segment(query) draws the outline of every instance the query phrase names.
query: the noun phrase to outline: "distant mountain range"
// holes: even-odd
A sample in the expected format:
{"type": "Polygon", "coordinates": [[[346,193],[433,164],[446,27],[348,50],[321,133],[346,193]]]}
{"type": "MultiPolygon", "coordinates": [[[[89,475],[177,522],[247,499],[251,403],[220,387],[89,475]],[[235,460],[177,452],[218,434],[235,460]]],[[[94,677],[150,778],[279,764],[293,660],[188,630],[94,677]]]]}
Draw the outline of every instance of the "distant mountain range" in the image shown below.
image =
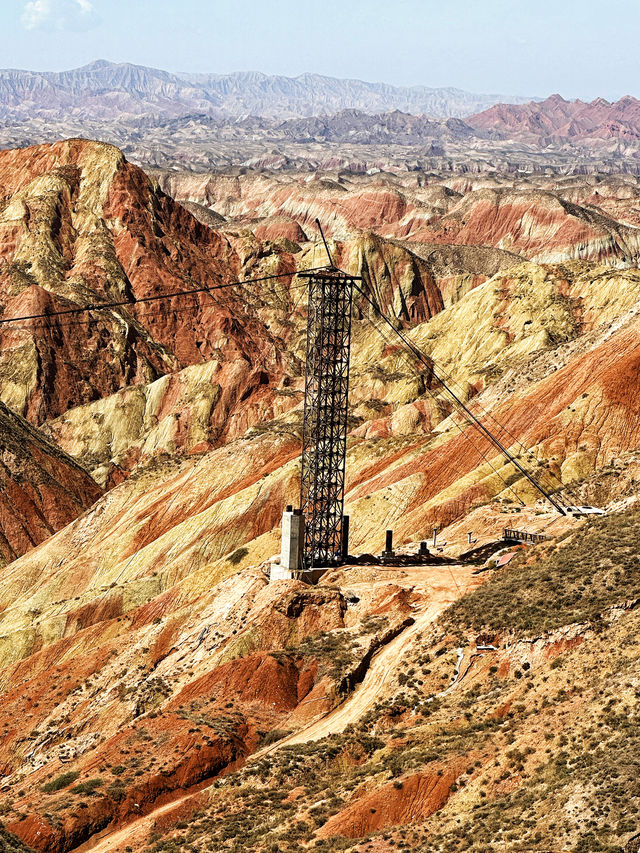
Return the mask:
{"type": "Polygon", "coordinates": [[[355,109],[368,113],[378,113],[398,110],[408,113],[441,118],[469,116],[499,103],[524,103],[528,98],[499,94],[476,94],[453,88],[403,87],[309,74],[291,78],[254,72],[225,74],[177,74],[127,63],[115,63],[99,60],[81,68],[64,72],[0,71],[0,119],[56,118],[69,115],[97,120],[151,116],[177,117],[191,114],[230,117],[250,115],[281,119],[335,114],[346,109],[355,109]]]}
{"type": "Polygon", "coordinates": [[[564,100],[559,94],[539,101],[501,95],[474,94],[455,89],[406,88],[306,74],[292,78],[253,73],[215,74],[178,74],[131,64],[99,61],[68,72],[0,71],[0,148],[22,147],[78,136],[117,144],[132,161],[143,166],[201,171],[235,168],[299,170],[424,170],[536,172],[550,168],[561,173],[622,172],[640,173],[640,101],[628,95],[613,104],[601,98],[590,102],[564,100]]]}
{"type": "Polygon", "coordinates": [[[613,103],[601,98],[588,103],[580,100],[567,101],[557,93],[544,100],[520,105],[498,104],[469,119],[469,124],[478,130],[497,132],[504,137],[539,144],[547,144],[588,139],[640,141],[640,101],[632,96],[626,96],[613,103]]]}

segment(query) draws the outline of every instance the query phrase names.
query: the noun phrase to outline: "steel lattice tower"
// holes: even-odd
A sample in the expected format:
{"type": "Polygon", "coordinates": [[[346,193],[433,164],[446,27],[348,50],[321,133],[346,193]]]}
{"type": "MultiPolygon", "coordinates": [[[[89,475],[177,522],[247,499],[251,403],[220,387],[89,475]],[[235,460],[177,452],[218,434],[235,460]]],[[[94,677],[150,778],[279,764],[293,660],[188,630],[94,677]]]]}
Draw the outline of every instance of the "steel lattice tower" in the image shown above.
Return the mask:
{"type": "Polygon", "coordinates": [[[342,561],[342,533],[348,404],[351,315],[354,277],[332,268],[309,274],[308,313],[301,488],[301,507],[305,522],[303,566],[305,570],[339,565],[342,561]]]}

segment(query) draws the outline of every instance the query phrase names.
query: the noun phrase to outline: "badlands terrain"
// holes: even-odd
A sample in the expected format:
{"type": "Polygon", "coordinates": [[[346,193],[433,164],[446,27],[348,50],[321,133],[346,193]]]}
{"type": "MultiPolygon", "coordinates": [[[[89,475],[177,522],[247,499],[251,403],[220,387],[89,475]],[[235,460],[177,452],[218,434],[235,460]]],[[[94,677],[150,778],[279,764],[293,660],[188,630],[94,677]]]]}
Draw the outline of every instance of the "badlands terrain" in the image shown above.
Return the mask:
{"type": "Polygon", "coordinates": [[[0,153],[0,847],[8,851],[353,851],[626,851],[640,849],[638,745],[640,550],[640,396],[640,183],[633,174],[464,174],[422,169],[363,173],[334,162],[321,172],[231,166],[219,171],[154,168],[144,172],[107,143],[72,140],[0,153]],[[285,504],[298,502],[305,342],[305,282],[295,273],[327,262],[313,221],[323,221],[337,265],[362,277],[365,291],[426,356],[423,362],[407,352],[362,296],[354,306],[346,504],[352,528],[350,562],[311,587],[299,581],[267,582],[285,504]],[[565,518],[474,428],[437,378],[445,377],[456,394],[558,501],[598,505],[609,513],[594,520],[565,518]],[[543,533],[548,538],[534,546],[504,547],[505,526],[543,533]],[[386,528],[393,528],[400,558],[394,566],[378,564],[386,528]],[[421,566],[409,558],[437,527],[433,560],[421,566]],[[118,300],[126,305],[75,315],[55,312],[118,300]],[[206,290],[275,274],[279,278],[206,290]]]}

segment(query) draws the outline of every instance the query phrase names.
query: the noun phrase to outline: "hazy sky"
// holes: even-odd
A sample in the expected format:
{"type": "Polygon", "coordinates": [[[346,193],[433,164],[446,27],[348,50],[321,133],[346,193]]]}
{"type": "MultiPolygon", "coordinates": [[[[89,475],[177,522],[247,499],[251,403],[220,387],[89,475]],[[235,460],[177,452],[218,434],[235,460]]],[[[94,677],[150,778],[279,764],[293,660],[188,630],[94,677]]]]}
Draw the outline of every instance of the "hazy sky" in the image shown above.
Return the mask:
{"type": "Polygon", "coordinates": [[[241,70],[256,70],[293,76],[306,71],[405,85],[454,86],[474,91],[543,96],[557,91],[566,97],[614,99],[628,93],[640,96],[640,0],[423,0],[227,0],[0,0],[0,66],[56,71],[76,67],[97,58],[132,62],[173,70],[223,72],[241,70]]]}

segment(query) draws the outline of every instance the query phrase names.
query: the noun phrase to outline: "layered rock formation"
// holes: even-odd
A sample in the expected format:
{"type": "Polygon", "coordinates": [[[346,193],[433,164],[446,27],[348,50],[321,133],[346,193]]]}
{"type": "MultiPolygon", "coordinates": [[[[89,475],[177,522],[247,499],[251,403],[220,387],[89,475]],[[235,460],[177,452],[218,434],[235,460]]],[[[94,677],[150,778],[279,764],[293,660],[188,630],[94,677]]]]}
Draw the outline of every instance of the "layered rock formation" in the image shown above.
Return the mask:
{"type": "MultiPolygon", "coordinates": [[[[322,256],[316,242],[293,243],[289,236],[308,237],[302,230],[340,196],[344,239],[334,242],[333,251],[340,265],[362,276],[381,306],[410,328],[436,317],[446,305],[461,308],[440,314],[447,331],[432,354],[474,394],[515,357],[574,337],[586,329],[571,288],[582,288],[593,274],[600,283],[605,272],[571,266],[550,274],[530,268],[516,274],[517,290],[553,280],[540,304],[557,305],[536,330],[541,310],[532,304],[514,330],[500,328],[495,338],[493,313],[514,318],[513,285],[501,280],[464,301],[464,297],[502,268],[513,266],[521,257],[503,250],[450,245],[458,241],[509,245],[525,254],[570,257],[577,252],[615,260],[633,251],[634,230],[548,193],[467,188],[466,194],[433,186],[413,188],[415,204],[429,204],[438,224],[411,235],[451,240],[450,244],[389,240],[356,229],[363,224],[387,233],[407,230],[408,208],[403,191],[383,186],[357,194],[355,185],[286,183],[280,198],[270,177],[215,179],[189,186],[167,177],[167,189],[186,192],[222,209],[226,218],[217,232],[197,222],[109,147],[79,142],[4,155],[4,317],[35,312],[33,306],[53,310],[121,296],[132,299],[192,288],[207,282],[316,265],[322,256]],[[299,233],[270,233],[276,241],[263,245],[243,224],[242,209],[254,219],[287,211],[299,233]],[[461,359],[447,354],[460,326],[467,326],[474,323],[461,359]],[[510,307],[492,306],[488,293],[499,293],[510,307]]],[[[44,427],[48,436],[76,458],[104,486],[119,482],[141,463],[178,452],[201,453],[276,417],[291,436],[299,435],[305,298],[286,278],[238,298],[233,291],[193,296],[193,310],[184,310],[177,300],[103,312],[78,327],[65,317],[2,326],[4,375],[1,393],[6,402],[44,427]]],[[[417,401],[426,389],[414,362],[386,346],[370,324],[375,318],[363,303],[354,356],[358,378],[352,397],[360,435],[367,437],[428,432],[451,411],[451,400],[417,401]]],[[[431,495],[412,489],[414,505],[426,506],[451,484],[440,484],[431,495]]],[[[477,450],[465,439],[459,465],[477,468],[477,450]]],[[[609,276],[629,299],[634,292],[633,275],[621,281],[609,276]]],[[[420,341],[430,354],[433,331],[420,341]]],[[[450,511],[460,513],[466,504],[455,500],[450,511]]],[[[527,440],[537,445],[543,438],[531,432],[527,440]]],[[[578,448],[561,453],[557,466],[578,448]]],[[[613,444],[620,453],[633,445],[613,444]]],[[[624,311],[615,299],[611,311],[624,311]]]]}
{"type": "MultiPolygon", "coordinates": [[[[224,234],[203,224],[159,190],[140,170],[130,165],[116,149],[96,143],[76,140],[0,155],[0,186],[4,200],[0,217],[0,308],[3,320],[37,314],[54,316],[0,325],[0,398],[81,461],[102,486],[120,481],[142,461],[179,451],[202,452],[243,434],[254,425],[281,415],[299,402],[304,351],[304,285],[285,274],[321,261],[309,244],[303,249],[284,236],[265,245],[245,228],[224,234]],[[282,278],[252,286],[157,300],[165,293],[177,294],[277,272],[282,278]],[[112,300],[130,305],[88,314],[61,313],[112,300]]],[[[425,262],[406,249],[376,239],[358,237],[339,249],[354,270],[375,269],[384,281],[380,304],[406,321],[425,320],[442,308],[442,298],[425,262]]]]}
{"type": "MultiPolygon", "coordinates": [[[[84,305],[113,301],[127,301],[220,284],[237,278],[241,264],[225,239],[202,225],[171,200],[156,192],[144,174],[128,164],[118,150],[95,143],[72,142],[0,155],[0,184],[5,199],[1,221],[2,245],[0,276],[3,317],[53,313],[84,305]]],[[[233,294],[218,298],[200,291],[189,304],[179,302],[182,315],[176,314],[173,303],[143,303],[134,307],[78,317],[68,315],[2,326],[2,399],[35,423],[130,384],[150,381],[186,365],[207,360],[218,350],[237,351],[236,362],[244,361],[246,382],[252,383],[254,355],[269,337],[261,323],[257,326],[248,317],[243,321],[242,344],[233,329],[233,319],[244,316],[242,305],[233,294]]]]}
{"type": "MultiPolygon", "coordinates": [[[[20,505],[32,542],[15,537],[8,559],[54,534],[0,570],[0,775],[4,832],[43,853],[66,853],[86,844],[98,853],[180,848],[270,850],[466,849],[475,841],[511,852],[523,844],[581,850],[631,842],[640,793],[628,734],[637,682],[637,500],[639,461],[640,272],[617,267],[633,250],[632,229],[595,210],[593,183],[530,178],[522,189],[507,190],[504,177],[442,181],[371,175],[305,183],[255,174],[205,178],[161,177],[166,190],[189,197],[194,216],[109,146],[74,141],[0,156],[3,187],[0,302],[5,319],[39,304],[52,310],[276,272],[287,273],[276,282],[195,297],[193,312],[174,299],[169,312],[139,302],[95,315],[88,328],[64,325],[63,318],[0,327],[1,398],[41,427],[40,432],[3,404],[0,427],[10,448],[2,492],[20,505]],[[269,563],[278,552],[282,508],[299,497],[305,292],[293,274],[323,261],[310,224],[316,214],[329,224],[331,250],[423,353],[423,362],[407,351],[362,298],[354,304],[346,498],[357,564],[329,573],[312,589],[295,580],[268,584],[269,563]],[[558,500],[596,502],[613,513],[592,527],[553,512],[527,479],[465,418],[441,379],[558,500]],[[413,553],[435,526],[441,550],[429,565],[378,566],[375,559],[389,527],[402,554],[413,553]],[[533,551],[510,547],[501,570],[493,571],[505,526],[546,533],[547,541],[533,551]],[[68,454],[109,489],[104,494],[68,454]],[[612,789],[609,755],[622,778],[612,789]]],[[[623,181],[601,188],[611,206],[634,203],[623,181]]],[[[0,523],[6,534],[17,513],[2,505],[0,523]]]]}
{"type": "MultiPolygon", "coordinates": [[[[536,179],[517,182],[502,179],[455,181],[432,177],[428,179],[384,175],[363,177],[340,173],[313,180],[289,179],[274,175],[194,175],[155,172],[162,187],[175,198],[202,204],[227,218],[226,230],[242,224],[259,229],[260,235],[314,239],[316,217],[336,239],[348,241],[354,230],[371,230],[385,238],[407,241],[408,247],[417,242],[496,248],[531,260],[552,262],[576,258],[622,264],[636,264],[639,249],[636,211],[639,191],[636,180],[605,182],[600,193],[596,182],[585,180],[560,181],[536,179]]],[[[466,256],[470,272],[479,273],[489,260],[466,256]]]]}
{"type": "MultiPolygon", "coordinates": [[[[579,207],[551,193],[485,189],[470,193],[463,201],[439,220],[435,229],[431,226],[423,231],[424,238],[469,245],[490,245],[518,253],[532,260],[550,262],[576,258],[617,262],[622,265],[637,262],[640,245],[636,228],[621,224],[593,208],[579,207]]],[[[417,239],[419,235],[414,232],[412,236],[417,239]]]]}
{"type": "Polygon", "coordinates": [[[44,435],[0,402],[0,565],[9,562],[44,540],[73,520],[99,498],[101,491],[93,480],[73,459],[47,440],[44,435]]]}
{"type": "MultiPolygon", "coordinates": [[[[638,274],[577,266],[573,268],[520,267],[474,288],[461,300],[409,333],[456,390],[552,491],[595,474],[637,446],[637,396],[633,393],[638,357],[638,322],[634,307],[640,295],[638,274]],[[521,440],[539,460],[535,463],[516,443],[521,440]]],[[[281,506],[295,500],[299,478],[300,402],[296,408],[214,451],[180,463],[168,460],[147,466],[112,491],[80,523],[83,534],[79,540],[73,525],[50,542],[50,557],[37,551],[15,564],[2,587],[12,607],[0,622],[11,649],[29,652],[45,638],[63,637],[67,623],[59,604],[60,583],[72,582],[74,609],[92,607],[95,596],[121,596],[124,609],[165,592],[187,577],[223,577],[237,565],[262,562],[276,552],[281,506]],[[23,576],[38,578],[32,594],[25,595],[23,576]],[[65,555],[63,574],[59,574],[58,552],[65,555]],[[43,559],[54,574],[42,573],[43,559]],[[114,582],[121,593],[107,593],[114,582]]],[[[372,553],[381,547],[385,527],[394,525],[400,542],[421,539],[434,523],[443,525],[463,517],[470,507],[491,499],[535,498],[526,481],[457,415],[450,415],[452,401],[431,376],[421,376],[415,364],[376,332],[369,320],[355,323],[352,408],[355,424],[347,461],[347,506],[352,518],[354,549],[372,553]]],[[[120,395],[102,402],[104,428],[128,417],[120,395]]],[[[65,421],[69,446],[84,440],[83,419],[65,421]]]]}

